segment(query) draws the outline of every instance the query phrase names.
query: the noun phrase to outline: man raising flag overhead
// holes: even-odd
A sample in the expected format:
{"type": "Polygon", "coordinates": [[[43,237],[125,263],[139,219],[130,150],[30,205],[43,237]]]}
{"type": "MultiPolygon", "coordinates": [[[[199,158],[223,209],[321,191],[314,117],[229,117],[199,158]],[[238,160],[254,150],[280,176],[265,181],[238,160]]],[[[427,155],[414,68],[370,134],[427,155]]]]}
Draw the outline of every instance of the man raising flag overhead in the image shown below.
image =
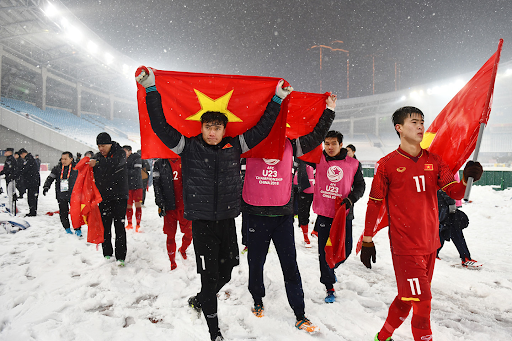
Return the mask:
{"type": "MultiPolygon", "coordinates": [[[[447,163],[438,155],[421,147],[424,131],[423,123],[424,117],[420,109],[412,107],[402,107],[393,113],[393,122],[400,139],[400,147],[377,162],[374,180],[372,184],[366,217],[361,260],[366,267],[371,268],[371,260],[375,263],[376,253],[372,238],[375,234],[379,219],[385,206],[389,222],[389,235],[398,293],[390,308],[385,324],[375,337],[377,341],[390,341],[393,333],[404,321],[412,308],[414,313],[411,322],[414,340],[432,340],[432,333],[430,323],[431,297],[430,284],[432,279],[437,249],[440,245],[438,231],[437,191],[440,187],[453,199],[462,199],[468,179],[473,177],[477,182],[484,171],[478,162],[468,161],[463,173],[463,180],[460,184],[454,180],[453,171],[447,163]]],[[[464,110],[477,106],[481,112],[477,117],[477,124],[487,122],[497,65],[501,49],[502,40],[499,48],[491,63],[486,64],[449,105],[453,105],[453,109],[463,113],[443,119],[442,125],[463,126],[456,132],[464,132],[459,139],[455,138],[460,143],[470,143],[473,132],[465,121],[469,120],[464,110]],[[487,85],[482,90],[480,78],[489,72],[491,70],[487,85]],[[484,99],[479,105],[474,100],[478,98],[484,99]],[[468,94],[475,90],[478,94],[468,94]],[[454,101],[462,101],[455,106],[454,101]],[[463,101],[473,101],[467,104],[463,101]],[[463,140],[469,136],[469,141],[463,140]]],[[[445,149],[453,148],[457,150],[459,146],[447,145],[449,138],[441,139],[439,134],[434,142],[444,144],[445,149]]],[[[463,155],[449,161],[459,161],[463,155]]]]}
{"type": "MultiPolygon", "coordinates": [[[[234,137],[225,137],[230,111],[226,111],[227,105],[222,105],[222,110],[217,110],[185,114],[201,121],[201,134],[191,137],[186,137],[166,121],[163,99],[157,89],[161,84],[156,82],[153,70],[141,66],[136,72],[136,79],[145,89],[146,97],[145,102],[152,129],[164,145],[182,158],[183,182],[184,217],[192,222],[192,230],[197,269],[201,277],[201,291],[195,296],[190,297],[188,304],[199,312],[202,310],[207,322],[211,340],[223,340],[218,324],[217,311],[217,293],[230,280],[232,268],[240,263],[234,218],[240,214],[240,194],[241,190],[240,163],[241,154],[253,148],[269,134],[279,114],[282,101],[294,90],[290,87],[282,88],[283,80],[274,83],[275,95],[267,94],[267,104],[263,114],[255,124],[234,137]]],[[[179,110],[182,108],[170,106],[169,110],[179,110]]],[[[231,119],[230,126],[236,124],[231,119]]],[[[173,121],[174,126],[180,123],[173,121]]]]}

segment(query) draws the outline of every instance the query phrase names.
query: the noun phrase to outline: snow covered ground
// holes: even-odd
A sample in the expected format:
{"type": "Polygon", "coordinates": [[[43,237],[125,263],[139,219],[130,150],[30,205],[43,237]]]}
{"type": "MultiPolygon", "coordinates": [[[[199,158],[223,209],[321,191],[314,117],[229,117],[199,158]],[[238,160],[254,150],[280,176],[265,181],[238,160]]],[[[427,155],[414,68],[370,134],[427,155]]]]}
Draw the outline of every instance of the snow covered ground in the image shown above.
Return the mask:
{"type": "MultiPolygon", "coordinates": [[[[46,197],[40,197],[37,217],[26,218],[32,226],[13,235],[0,230],[0,340],[78,340],[112,341],[121,340],[210,340],[203,317],[197,319],[187,306],[187,298],[199,291],[200,281],[195,269],[193,246],[189,247],[187,260],[177,257],[178,268],[171,272],[165,246],[165,236],[162,232],[163,221],[158,216],[151,188],[143,210],[142,223],[143,233],[128,232],[128,251],[126,268],[116,267],[114,260],[104,260],[100,249],[75,236],[65,234],[57,215],[49,216],[44,213],[58,210],[53,187],[46,197]]],[[[234,269],[232,279],[221,291],[219,297],[219,312],[220,326],[226,340],[372,340],[385,320],[388,307],[396,295],[395,280],[391,262],[387,233],[383,231],[376,236],[377,261],[372,270],[366,269],[353,254],[337,271],[337,303],[324,304],[324,287],[319,281],[319,269],[315,240],[313,249],[303,247],[302,234],[297,226],[296,237],[299,266],[303,282],[306,304],[306,316],[320,327],[320,333],[312,336],[294,328],[294,316],[287,302],[281,271],[276,252],[270,248],[265,270],[267,295],[264,299],[265,316],[259,320],[250,311],[252,300],[247,288],[248,270],[246,255],[241,255],[241,264],[234,269]]],[[[469,270],[454,265],[459,263],[458,253],[452,243],[446,243],[436,267],[433,281],[432,326],[435,340],[512,340],[512,228],[512,190],[495,191],[490,187],[475,186],[472,191],[472,202],[463,206],[470,219],[470,226],[464,232],[473,258],[486,264],[479,270],[469,270]]],[[[354,240],[361,234],[369,189],[356,206],[354,225],[354,240]]],[[[394,335],[394,340],[412,340],[409,317],[394,335]]],[[[21,214],[29,211],[24,199],[20,204],[21,214]]],[[[181,233],[177,233],[178,247],[181,243],[181,233]]],[[[43,172],[43,182],[49,172],[43,172]]],[[[241,218],[237,218],[237,226],[241,225],[241,218]]],[[[368,189],[372,181],[367,178],[368,189]]]]}

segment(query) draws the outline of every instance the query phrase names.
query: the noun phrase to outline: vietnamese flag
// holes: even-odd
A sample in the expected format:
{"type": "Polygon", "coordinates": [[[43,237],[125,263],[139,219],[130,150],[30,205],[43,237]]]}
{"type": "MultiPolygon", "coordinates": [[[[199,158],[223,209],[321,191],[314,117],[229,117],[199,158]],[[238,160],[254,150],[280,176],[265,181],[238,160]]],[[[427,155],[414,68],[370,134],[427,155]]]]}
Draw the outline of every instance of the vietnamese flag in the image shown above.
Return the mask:
{"type": "MultiPolygon", "coordinates": [[[[186,137],[191,137],[200,134],[201,126],[200,120],[203,113],[207,111],[216,111],[226,114],[229,122],[226,128],[226,136],[233,137],[243,133],[255,125],[263,114],[268,103],[275,94],[275,89],[280,78],[270,77],[192,73],[157,70],[153,69],[155,75],[156,87],[161,96],[164,113],[168,123],[186,137]]],[[[146,93],[144,87],[138,84],[138,94],[137,92],[140,125],[142,158],[173,158],[178,157],[168,147],[164,145],[152,130],[145,101],[146,93]]],[[[255,147],[246,153],[241,157],[254,157],[280,159],[284,150],[286,123],[286,113],[288,98],[283,101],[280,113],[268,137],[255,147]]],[[[283,86],[289,86],[286,82],[283,86]]]]}
{"type": "Polygon", "coordinates": [[[453,173],[457,172],[475,150],[477,140],[481,124],[487,124],[491,112],[492,98],[497,70],[504,39],[500,39],[498,49],[472,78],[454,97],[445,107],[436,118],[425,133],[421,144],[422,148],[427,149],[431,152],[440,156],[449,166],[453,173]]]}
{"type": "MultiPolygon", "coordinates": [[[[287,121],[286,136],[291,139],[295,139],[301,136],[306,135],[312,131],[318,122],[326,107],[326,101],[330,93],[321,94],[301,92],[297,92],[293,91],[288,97],[290,97],[287,109],[287,121]]],[[[306,162],[319,163],[323,149],[321,144],[313,150],[299,158],[306,162]]]]}
{"type": "Polygon", "coordinates": [[[97,244],[104,242],[104,229],[98,204],[103,200],[95,184],[94,180],[93,169],[88,164],[90,157],[83,157],[75,167],[79,173],[75,182],[72,193],[70,203],[70,214],[73,226],[76,230],[86,223],[88,225],[87,242],[97,244]]]}
{"type": "Polygon", "coordinates": [[[336,197],[335,203],[336,207],[335,216],[332,222],[329,237],[324,248],[326,261],[330,268],[335,268],[335,266],[346,259],[345,241],[346,237],[346,217],[348,213],[344,204],[340,205],[343,199],[340,197],[336,197]]]}
{"type": "MultiPolygon", "coordinates": [[[[438,115],[425,133],[421,143],[421,147],[439,155],[455,174],[472,154],[475,149],[479,132],[482,124],[487,124],[491,112],[492,98],[497,70],[504,39],[500,39],[497,50],[471,79],[452,99],[438,115]]],[[[385,201],[381,206],[374,231],[374,235],[381,229],[389,225],[385,201]]],[[[356,254],[360,251],[362,243],[361,235],[356,248],[356,254]]]]}

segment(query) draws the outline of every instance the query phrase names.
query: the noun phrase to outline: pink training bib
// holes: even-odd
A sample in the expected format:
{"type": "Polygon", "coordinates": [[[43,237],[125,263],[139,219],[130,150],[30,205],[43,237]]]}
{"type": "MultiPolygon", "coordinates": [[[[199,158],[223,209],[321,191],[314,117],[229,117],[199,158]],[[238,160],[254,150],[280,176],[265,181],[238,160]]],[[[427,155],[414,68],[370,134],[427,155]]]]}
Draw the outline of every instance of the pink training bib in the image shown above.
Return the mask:
{"type": "Polygon", "coordinates": [[[255,206],[282,206],[288,203],[291,195],[293,156],[293,152],[291,143],[287,138],[282,160],[274,159],[248,158],[246,164],[246,170],[242,195],[244,201],[249,204],[255,206]]]}
{"type": "Polygon", "coordinates": [[[335,217],[335,201],[336,197],[346,198],[351,191],[354,178],[359,165],[358,161],[348,156],[343,160],[326,161],[325,155],[322,154],[321,160],[316,169],[316,180],[313,201],[313,209],[316,214],[331,218],[335,217]]]}

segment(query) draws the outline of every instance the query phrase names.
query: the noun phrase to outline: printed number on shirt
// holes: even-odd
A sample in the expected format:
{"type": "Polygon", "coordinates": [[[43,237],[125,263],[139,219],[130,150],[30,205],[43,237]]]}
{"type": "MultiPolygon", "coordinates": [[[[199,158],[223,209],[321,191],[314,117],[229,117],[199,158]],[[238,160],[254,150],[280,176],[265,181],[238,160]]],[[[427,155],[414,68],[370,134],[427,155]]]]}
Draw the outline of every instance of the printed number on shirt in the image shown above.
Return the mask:
{"type": "Polygon", "coordinates": [[[178,171],[173,171],[173,180],[178,180],[178,171]]]}
{"type": "Polygon", "coordinates": [[[412,295],[421,295],[421,290],[418,278],[412,278],[406,280],[410,283],[411,291],[412,295]]]}
{"type": "Polygon", "coordinates": [[[423,175],[419,175],[421,176],[414,176],[413,178],[415,182],[416,186],[417,192],[420,192],[425,191],[425,176],[423,175]]]}

